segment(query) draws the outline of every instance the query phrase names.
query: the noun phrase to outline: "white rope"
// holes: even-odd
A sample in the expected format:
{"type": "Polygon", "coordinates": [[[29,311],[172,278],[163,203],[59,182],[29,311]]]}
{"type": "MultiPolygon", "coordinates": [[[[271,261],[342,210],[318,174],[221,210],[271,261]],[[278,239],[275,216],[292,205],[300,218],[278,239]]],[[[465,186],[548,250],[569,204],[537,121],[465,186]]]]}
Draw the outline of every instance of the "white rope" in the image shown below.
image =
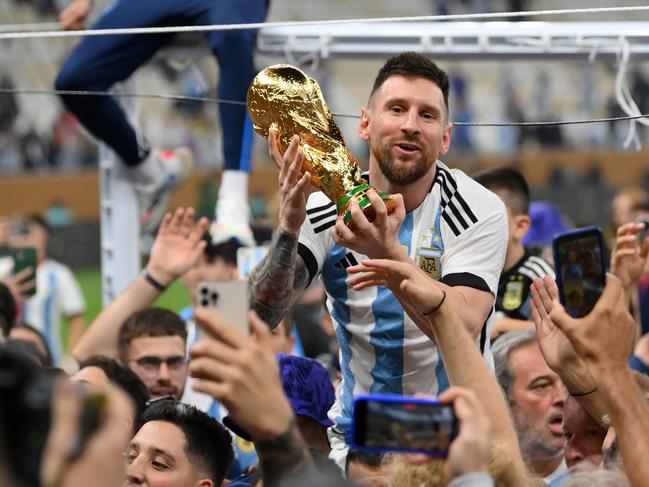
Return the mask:
{"type": "Polygon", "coordinates": [[[649,11],[649,5],[635,6],[546,10],[507,12],[420,16],[325,20],[319,21],[296,21],[253,23],[243,24],[223,24],[180,26],[173,26],[138,28],[100,29],[77,31],[52,30],[48,31],[0,33],[0,39],[48,38],[57,37],[74,37],[135,34],[149,34],[220,31],[280,27],[291,27],[369,23],[435,21],[464,20],[479,20],[500,18],[554,16],[572,14],[625,13],[649,11]]]}
{"type": "MultiPolygon", "coordinates": [[[[246,106],[245,102],[241,101],[227,100],[211,97],[202,97],[170,94],[148,93],[130,93],[114,92],[67,90],[11,88],[0,88],[0,94],[58,95],[79,96],[98,96],[122,98],[143,98],[199,102],[228,104],[246,106]]],[[[649,124],[649,114],[638,113],[633,115],[614,117],[590,119],[555,121],[523,122],[451,122],[455,126],[478,127],[536,126],[552,126],[597,123],[606,123],[618,121],[639,121],[645,125],[649,124]]],[[[342,118],[360,118],[360,115],[340,113],[333,112],[334,116],[342,118]]]]}

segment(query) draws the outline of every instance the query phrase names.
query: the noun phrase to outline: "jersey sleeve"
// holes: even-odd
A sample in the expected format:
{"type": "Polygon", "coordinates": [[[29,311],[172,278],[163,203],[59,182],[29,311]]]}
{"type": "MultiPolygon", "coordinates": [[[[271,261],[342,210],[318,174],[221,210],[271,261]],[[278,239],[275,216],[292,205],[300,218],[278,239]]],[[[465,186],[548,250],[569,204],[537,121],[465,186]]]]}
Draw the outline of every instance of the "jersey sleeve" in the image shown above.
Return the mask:
{"type": "Polygon", "coordinates": [[[499,278],[503,268],[508,238],[508,226],[505,207],[500,201],[491,200],[489,205],[493,210],[486,214],[482,214],[477,222],[460,235],[454,238],[453,245],[449,246],[442,257],[442,277],[441,281],[450,286],[466,286],[490,292],[496,297],[497,294],[499,278]]]}
{"type": "Polygon", "coordinates": [[[335,225],[337,217],[336,205],[332,202],[321,192],[311,194],[307,203],[307,216],[301,228],[299,237],[298,248],[298,253],[303,260],[309,273],[309,283],[318,276],[321,270],[328,252],[334,243],[331,234],[331,228],[335,225]]]}
{"type": "Polygon", "coordinates": [[[86,309],[86,305],[79,285],[76,279],[70,270],[64,266],[58,268],[59,291],[58,289],[61,306],[61,310],[65,316],[72,316],[84,313],[86,309]]]}

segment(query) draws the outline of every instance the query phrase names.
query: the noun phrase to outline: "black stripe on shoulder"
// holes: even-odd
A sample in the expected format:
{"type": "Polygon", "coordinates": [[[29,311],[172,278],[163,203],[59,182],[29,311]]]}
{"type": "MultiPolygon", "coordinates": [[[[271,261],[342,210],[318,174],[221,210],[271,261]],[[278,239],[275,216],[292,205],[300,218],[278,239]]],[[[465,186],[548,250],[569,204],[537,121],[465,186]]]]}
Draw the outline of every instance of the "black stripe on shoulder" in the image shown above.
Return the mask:
{"type": "Polygon", "coordinates": [[[460,235],[460,232],[450,216],[444,211],[442,212],[442,217],[451,229],[456,237],[460,235]]]}
{"type": "Polygon", "coordinates": [[[310,218],[310,222],[313,224],[332,216],[337,216],[337,211],[334,207],[330,212],[324,213],[322,213],[312,218],[310,218]]]}
{"type": "Polygon", "coordinates": [[[461,286],[469,287],[488,292],[491,292],[486,282],[483,278],[467,272],[463,273],[454,273],[445,275],[440,281],[452,287],[461,286]]]}
{"type": "Polygon", "coordinates": [[[446,200],[446,201],[450,200],[453,196],[454,192],[447,181],[448,178],[442,173],[440,173],[441,188],[440,192],[442,197],[442,200],[446,200]]]}
{"type": "Polygon", "coordinates": [[[310,249],[303,244],[298,242],[298,247],[297,252],[304,262],[306,267],[309,274],[309,281],[306,287],[310,285],[318,270],[318,266],[317,261],[310,249]]]}
{"type": "Polygon", "coordinates": [[[460,194],[459,191],[456,191],[455,196],[469,218],[473,223],[477,223],[477,219],[475,215],[470,208],[464,199],[460,194]]]}
{"type": "Polygon", "coordinates": [[[460,212],[455,205],[452,200],[449,200],[448,205],[448,209],[453,215],[463,228],[466,230],[469,226],[460,212]]]}
{"type": "Polygon", "coordinates": [[[336,222],[336,218],[331,220],[327,221],[321,225],[315,228],[314,229],[314,233],[319,233],[329,228],[334,226],[336,222]]]}
{"type": "Polygon", "coordinates": [[[311,208],[306,210],[307,215],[310,215],[330,208],[331,207],[335,206],[335,203],[331,202],[328,202],[330,203],[317,207],[311,208]]]}
{"type": "Polygon", "coordinates": [[[483,355],[485,350],[487,339],[487,325],[490,318],[494,311],[494,310],[493,306],[481,330],[480,339],[480,350],[483,355]]]}
{"type": "Polygon", "coordinates": [[[445,176],[448,180],[451,186],[455,189],[457,189],[457,184],[455,180],[449,171],[443,168],[438,166],[438,168],[441,174],[445,176]]]}

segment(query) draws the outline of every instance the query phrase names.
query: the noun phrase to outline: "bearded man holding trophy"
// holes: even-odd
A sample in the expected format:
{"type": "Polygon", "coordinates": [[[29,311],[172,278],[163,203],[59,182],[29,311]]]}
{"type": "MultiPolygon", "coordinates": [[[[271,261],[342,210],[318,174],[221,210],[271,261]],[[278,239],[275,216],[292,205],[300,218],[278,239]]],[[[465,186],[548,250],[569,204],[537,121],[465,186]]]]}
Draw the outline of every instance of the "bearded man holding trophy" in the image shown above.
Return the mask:
{"type": "Polygon", "coordinates": [[[489,363],[493,364],[488,339],[493,321],[493,305],[506,251],[508,230],[506,210],[500,199],[457,169],[451,169],[437,159],[450,149],[452,129],[448,108],[449,82],[447,74],[425,57],[414,53],[403,53],[388,59],[377,75],[366,107],[362,108],[358,134],[370,147],[369,172],[363,175],[356,159],[351,155],[315,81],[296,68],[286,65],[273,66],[260,72],[248,91],[248,105],[256,130],[268,138],[270,155],[279,167],[280,203],[279,224],[267,256],[251,274],[251,307],[273,328],[313,278],[320,277],[327,292],[327,306],[333,320],[340,349],[342,380],[337,389],[337,399],[328,416],[335,423],[329,432],[333,460],[343,468],[350,431],[353,396],[360,393],[439,394],[450,384],[431,334],[429,319],[441,306],[452,306],[489,363]],[[416,309],[399,287],[403,277],[386,271],[385,260],[409,263],[414,271],[426,273],[436,297],[427,309],[416,309]]]}

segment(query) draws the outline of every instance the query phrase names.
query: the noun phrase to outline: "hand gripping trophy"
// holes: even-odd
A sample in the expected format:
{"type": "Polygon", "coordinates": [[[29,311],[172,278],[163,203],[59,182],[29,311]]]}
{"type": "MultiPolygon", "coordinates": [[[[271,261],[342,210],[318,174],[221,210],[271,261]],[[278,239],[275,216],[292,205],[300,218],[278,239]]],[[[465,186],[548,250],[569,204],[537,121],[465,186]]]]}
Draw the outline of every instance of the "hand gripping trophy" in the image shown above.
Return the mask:
{"type": "MultiPolygon", "coordinates": [[[[359,162],[349,150],[327,106],[317,82],[295,66],[285,64],[278,64],[262,70],[254,79],[247,93],[247,104],[256,131],[266,138],[271,128],[276,129],[279,149],[284,152],[287,148],[294,134],[299,135],[301,148],[306,156],[301,169],[303,174],[308,171],[311,175],[311,183],[318,188],[337,205],[338,214],[343,216],[345,224],[353,229],[352,215],[349,206],[354,199],[370,222],[375,219],[375,211],[367,195],[367,191],[373,188],[362,178],[359,162]]],[[[395,204],[390,194],[378,191],[376,193],[384,200],[389,214],[394,209],[395,204]]]]}

